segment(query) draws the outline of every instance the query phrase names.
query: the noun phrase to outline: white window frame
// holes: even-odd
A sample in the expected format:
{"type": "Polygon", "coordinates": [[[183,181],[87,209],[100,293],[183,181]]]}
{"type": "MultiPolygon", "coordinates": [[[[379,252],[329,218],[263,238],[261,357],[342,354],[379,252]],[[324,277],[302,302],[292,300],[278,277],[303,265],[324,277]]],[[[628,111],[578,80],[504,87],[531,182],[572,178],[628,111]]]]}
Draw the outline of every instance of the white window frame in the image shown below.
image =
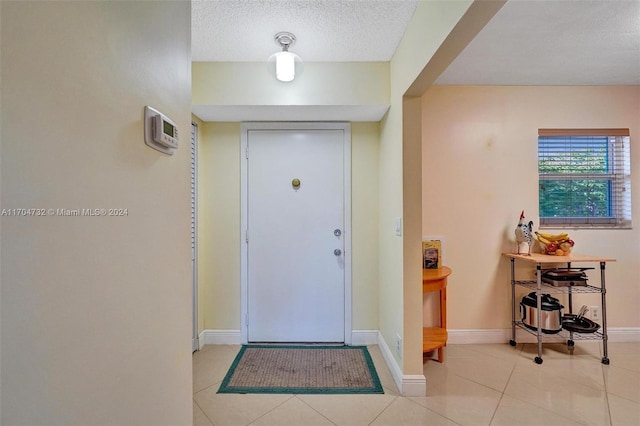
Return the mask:
{"type": "Polygon", "coordinates": [[[545,137],[560,138],[565,138],[569,141],[571,137],[606,137],[608,142],[610,165],[610,172],[601,174],[543,173],[539,172],[539,187],[541,191],[545,180],[574,180],[585,179],[606,181],[611,183],[610,195],[613,197],[610,206],[610,215],[606,217],[584,217],[570,216],[548,217],[542,216],[541,192],[539,195],[540,228],[602,228],[606,229],[619,228],[628,229],[632,226],[631,206],[630,140],[629,135],[629,129],[539,129],[538,140],[539,165],[542,158],[541,153],[541,142],[545,137]]]}

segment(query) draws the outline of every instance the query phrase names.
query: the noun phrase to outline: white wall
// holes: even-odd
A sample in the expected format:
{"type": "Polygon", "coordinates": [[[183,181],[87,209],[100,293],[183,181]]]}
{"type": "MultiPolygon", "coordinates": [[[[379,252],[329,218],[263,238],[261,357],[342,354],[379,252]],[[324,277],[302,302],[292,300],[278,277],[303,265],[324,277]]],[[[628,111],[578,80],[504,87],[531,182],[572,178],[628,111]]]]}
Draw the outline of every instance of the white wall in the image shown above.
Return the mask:
{"type": "Polygon", "coordinates": [[[1,246],[2,320],[2,424],[18,425],[116,424],[121,425],[186,425],[192,422],[189,164],[190,96],[190,2],[113,2],[1,2],[2,105],[1,208],[82,209],[117,208],[128,209],[124,217],[3,216],[1,246]],[[149,104],[164,111],[178,123],[183,145],[172,158],[143,145],[143,107],[149,104]]]}
{"type": "MultiPolygon", "coordinates": [[[[509,262],[500,252],[515,250],[514,231],[520,212],[524,209],[529,220],[533,220],[535,229],[539,226],[538,206],[537,128],[629,128],[631,136],[632,198],[634,229],[622,230],[567,230],[576,242],[575,253],[616,258],[616,262],[607,264],[607,310],[609,327],[640,327],[640,318],[637,307],[640,302],[640,288],[637,283],[640,272],[640,200],[637,195],[640,191],[640,87],[593,87],[433,86],[423,97],[423,235],[444,235],[446,264],[453,269],[448,288],[448,325],[450,329],[507,329],[511,325],[509,262]]],[[[574,303],[599,305],[598,295],[583,295],[574,303]]],[[[599,274],[593,274],[594,283],[599,283],[599,274]]]]}

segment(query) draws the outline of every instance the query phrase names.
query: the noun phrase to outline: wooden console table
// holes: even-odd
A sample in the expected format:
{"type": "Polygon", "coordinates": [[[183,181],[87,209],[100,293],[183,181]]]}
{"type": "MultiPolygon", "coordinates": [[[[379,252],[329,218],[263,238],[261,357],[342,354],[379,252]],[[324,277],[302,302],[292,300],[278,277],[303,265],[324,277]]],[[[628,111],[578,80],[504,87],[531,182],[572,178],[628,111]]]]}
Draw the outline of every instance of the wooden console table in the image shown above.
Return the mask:
{"type": "Polygon", "coordinates": [[[430,292],[439,291],[440,301],[440,327],[423,327],[423,353],[431,352],[438,349],[438,360],[441,364],[444,360],[443,348],[446,344],[448,336],[446,324],[446,294],[447,278],[452,272],[450,268],[443,266],[441,268],[435,269],[423,269],[423,294],[430,292]]]}

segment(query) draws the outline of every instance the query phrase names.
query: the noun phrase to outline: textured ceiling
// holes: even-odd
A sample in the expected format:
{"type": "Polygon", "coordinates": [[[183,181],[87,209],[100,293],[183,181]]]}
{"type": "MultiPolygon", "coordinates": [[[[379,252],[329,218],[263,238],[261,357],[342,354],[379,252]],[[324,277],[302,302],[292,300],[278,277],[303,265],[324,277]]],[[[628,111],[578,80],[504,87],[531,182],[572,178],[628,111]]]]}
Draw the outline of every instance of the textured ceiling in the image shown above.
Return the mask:
{"type": "MultiPolygon", "coordinates": [[[[437,80],[435,84],[554,85],[640,84],[640,0],[610,0],[550,1],[510,0],[437,80]]],[[[194,61],[264,61],[278,49],[272,37],[279,31],[293,32],[298,40],[292,50],[305,61],[390,61],[418,2],[413,0],[378,1],[374,0],[194,0],[192,4],[192,53],[194,61]]]]}
{"type": "Polygon", "coordinates": [[[358,61],[390,61],[418,2],[414,0],[288,0],[194,0],[192,4],[192,61],[240,62],[245,61],[265,61],[279,49],[274,40],[274,34],[283,31],[292,32],[298,40],[291,50],[305,61],[339,62],[358,61]]]}
{"type": "Polygon", "coordinates": [[[437,80],[436,84],[514,85],[640,85],[640,1],[582,1],[509,1],[463,51],[437,80]]]}

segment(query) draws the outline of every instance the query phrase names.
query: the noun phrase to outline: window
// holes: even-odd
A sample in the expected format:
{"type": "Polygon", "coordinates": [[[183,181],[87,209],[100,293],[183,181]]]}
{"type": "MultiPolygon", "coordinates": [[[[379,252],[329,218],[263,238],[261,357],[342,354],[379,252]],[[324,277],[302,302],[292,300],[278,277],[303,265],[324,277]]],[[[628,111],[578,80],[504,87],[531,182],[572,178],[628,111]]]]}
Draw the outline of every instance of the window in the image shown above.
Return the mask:
{"type": "Polygon", "coordinates": [[[538,141],[539,197],[540,225],[550,227],[578,227],[631,228],[631,220],[630,142],[628,129],[539,129],[538,141]]]}

